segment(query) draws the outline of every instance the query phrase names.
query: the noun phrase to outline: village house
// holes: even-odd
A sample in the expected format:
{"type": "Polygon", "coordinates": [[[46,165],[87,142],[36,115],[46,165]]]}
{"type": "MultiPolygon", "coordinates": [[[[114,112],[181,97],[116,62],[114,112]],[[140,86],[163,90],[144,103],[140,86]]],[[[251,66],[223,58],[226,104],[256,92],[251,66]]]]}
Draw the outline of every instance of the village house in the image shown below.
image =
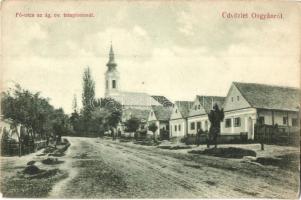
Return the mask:
{"type": "Polygon", "coordinates": [[[189,109],[188,124],[188,134],[196,134],[198,130],[202,129],[204,131],[209,131],[210,126],[210,122],[208,118],[209,111],[213,109],[213,105],[217,104],[221,109],[225,99],[225,97],[213,96],[201,96],[197,95],[190,110],[189,109]]]}
{"type": "Polygon", "coordinates": [[[176,101],[173,107],[169,123],[170,125],[170,129],[169,127],[170,133],[170,137],[184,137],[187,133],[187,119],[189,115],[189,111],[193,104],[193,102],[191,101],[176,101]]]}
{"type": "MultiPolygon", "coordinates": [[[[151,110],[150,110],[147,122],[148,126],[154,123],[158,128],[155,134],[162,137],[167,137],[166,134],[168,135],[169,133],[169,120],[171,115],[172,109],[172,107],[154,106],[153,105],[151,110]]],[[[148,131],[148,133],[154,134],[152,132],[148,131]]]]}
{"type": "Polygon", "coordinates": [[[2,114],[1,116],[0,114],[0,127],[1,147],[1,155],[18,155],[19,153],[19,146],[20,138],[23,138],[23,141],[26,134],[26,129],[23,125],[19,124],[18,123],[14,129],[13,122],[13,121],[9,119],[4,119],[2,114]]]}
{"type": "MultiPolygon", "coordinates": [[[[5,139],[7,139],[5,138],[10,139],[18,141],[19,139],[19,137],[17,133],[12,128],[12,126],[13,122],[11,120],[7,119],[3,119],[3,116],[0,116],[0,126],[1,140],[5,139]]],[[[17,129],[19,133],[21,129],[21,127],[20,123],[18,126],[17,124],[17,129]]]]}
{"type": "Polygon", "coordinates": [[[247,138],[253,140],[255,132],[255,124],[276,125],[280,127],[299,127],[299,122],[300,90],[296,88],[276,86],[262,84],[250,83],[233,82],[229,90],[225,101],[224,108],[225,116],[224,120],[221,124],[221,135],[239,135],[242,133],[247,133],[247,138]]]}

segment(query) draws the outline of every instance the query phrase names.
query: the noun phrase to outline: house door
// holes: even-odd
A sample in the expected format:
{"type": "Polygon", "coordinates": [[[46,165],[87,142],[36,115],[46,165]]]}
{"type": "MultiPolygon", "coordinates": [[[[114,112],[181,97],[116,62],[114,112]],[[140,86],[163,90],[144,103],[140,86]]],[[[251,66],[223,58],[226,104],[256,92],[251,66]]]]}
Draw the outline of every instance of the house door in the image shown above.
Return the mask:
{"type": "Polygon", "coordinates": [[[253,139],[253,131],[254,133],[253,128],[253,121],[251,117],[249,117],[248,120],[248,139],[253,139]]]}

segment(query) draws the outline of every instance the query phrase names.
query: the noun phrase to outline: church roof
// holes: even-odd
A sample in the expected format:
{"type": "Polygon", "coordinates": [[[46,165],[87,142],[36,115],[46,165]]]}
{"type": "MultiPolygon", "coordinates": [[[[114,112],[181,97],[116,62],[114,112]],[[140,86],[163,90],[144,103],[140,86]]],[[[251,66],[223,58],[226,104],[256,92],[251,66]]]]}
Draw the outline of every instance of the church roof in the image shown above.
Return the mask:
{"type": "Polygon", "coordinates": [[[270,85],[254,83],[250,83],[232,82],[238,89],[242,95],[251,106],[257,108],[272,109],[277,110],[298,111],[300,104],[300,89],[296,88],[270,85]]]}
{"type": "Polygon", "coordinates": [[[123,106],[142,106],[149,107],[152,105],[161,105],[161,104],[149,95],[147,93],[135,92],[128,92],[120,91],[117,96],[112,96],[115,100],[119,101],[123,106]]]}

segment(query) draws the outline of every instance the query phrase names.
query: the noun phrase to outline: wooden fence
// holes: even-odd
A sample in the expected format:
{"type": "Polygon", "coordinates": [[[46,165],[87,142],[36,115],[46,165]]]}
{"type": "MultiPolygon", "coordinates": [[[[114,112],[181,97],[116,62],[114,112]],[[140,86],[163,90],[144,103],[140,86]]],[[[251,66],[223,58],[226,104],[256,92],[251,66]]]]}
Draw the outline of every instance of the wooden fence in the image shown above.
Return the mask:
{"type": "Polygon", "coordinates": [[[268,144],[281,144],[285,145],[294,144],[300,144],[300,127],[295,127],[271,125],[261,125],[255,124],[255,129],[254,140],[257,142],[262,142],[268,144]]]}
{"type": "MultiPolygon", "coordinates": [[[[1,142],[1,155],[4,156],[12,156],[19,155],[20,151],[20,149],[19,142],[15,140],[9,139],[2,139],[1,142]]],[[[25,143],[21,143],[21,155],[25,155],[31,153],[32,153],[42,148],[46,147],[47,143],[46,140],[42,140],[38,141],[29,140],[25,143]]]]}

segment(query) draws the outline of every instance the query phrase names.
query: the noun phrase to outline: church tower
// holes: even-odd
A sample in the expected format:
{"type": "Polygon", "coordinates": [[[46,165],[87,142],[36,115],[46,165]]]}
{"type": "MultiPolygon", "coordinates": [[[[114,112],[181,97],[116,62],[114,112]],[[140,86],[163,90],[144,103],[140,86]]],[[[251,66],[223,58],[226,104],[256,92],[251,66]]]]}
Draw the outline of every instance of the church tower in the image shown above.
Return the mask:
{"type": "Polygon", "coordinates": [[[111,44],[109,56],[109,60],[106,66],[108,67],[106,72],[105,73],[105,97],[111,97],[117,95],[118,95],[119,87],[119,73],[116,68],[117,66],[117,64],[115,62],[114,53],[113,49],[112,44],[111,44]]]}

